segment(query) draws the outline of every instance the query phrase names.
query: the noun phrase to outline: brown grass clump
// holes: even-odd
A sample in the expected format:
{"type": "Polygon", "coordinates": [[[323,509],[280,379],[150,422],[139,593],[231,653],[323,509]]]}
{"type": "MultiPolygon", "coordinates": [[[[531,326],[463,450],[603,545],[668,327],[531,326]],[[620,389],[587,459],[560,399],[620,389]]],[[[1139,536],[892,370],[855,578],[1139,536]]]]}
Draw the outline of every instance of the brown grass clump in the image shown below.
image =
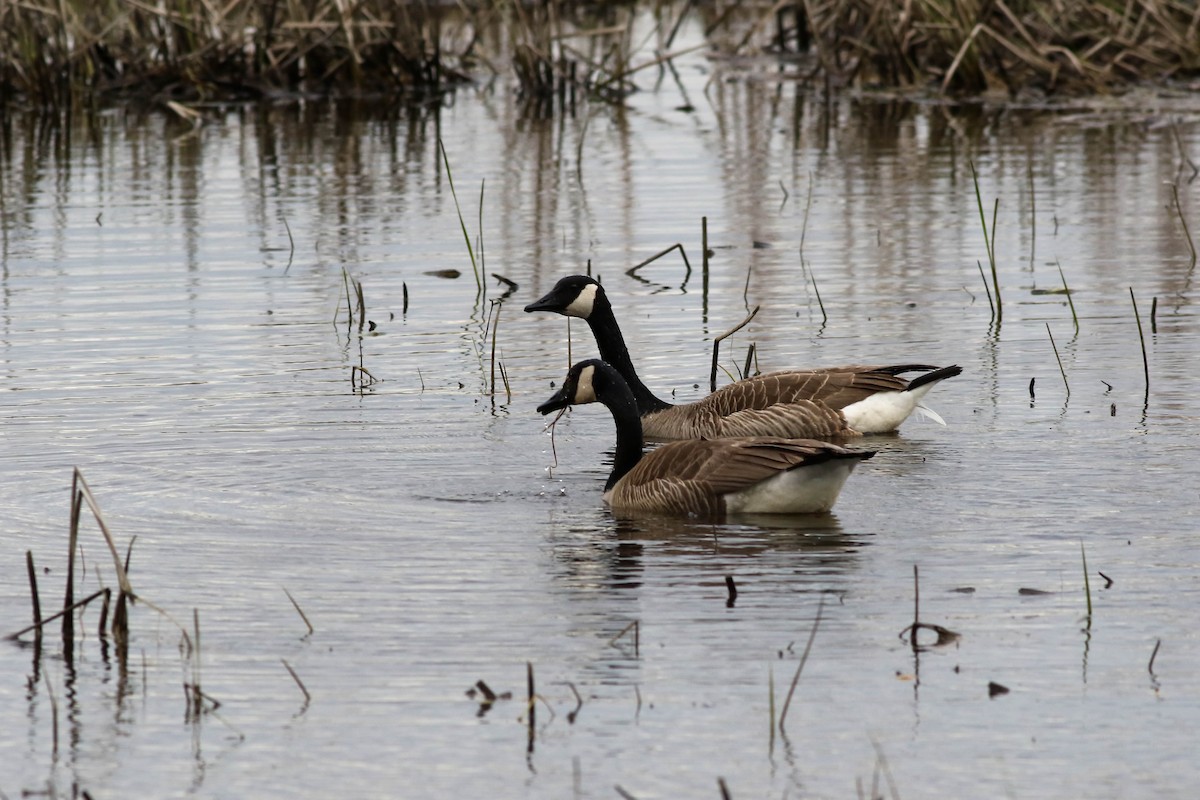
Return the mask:
{"type": "Polygon", "coordinates": [[[255,98],[280,92],[355,93],[394,93],[407,90],[440,91],[464,80],[480,23],[487,24],[487,11],[468,14],[454,5],[430,2],[389,2],[385,0],[165,0],[152,4],[130,0],[28,0],[0,5],[0,95],[20,94],[48,105],[63,105],[86,93],[128,94],[159,99],[255,98]]]}
{"type": "Polygon", "coordinates": [[[911,0],[902,3],[883,0],[807,0],[804,5],[821,69],[842,83],[857,82],[895,87],[930,86],[945,94],[975,94],[1000,88],[1012,95],[1031,90],[1045,94],[1105,93],[1131,83],[1164,81],[1196,75],[1200,68],[1200,5],[1182,0],[911,0]]]}

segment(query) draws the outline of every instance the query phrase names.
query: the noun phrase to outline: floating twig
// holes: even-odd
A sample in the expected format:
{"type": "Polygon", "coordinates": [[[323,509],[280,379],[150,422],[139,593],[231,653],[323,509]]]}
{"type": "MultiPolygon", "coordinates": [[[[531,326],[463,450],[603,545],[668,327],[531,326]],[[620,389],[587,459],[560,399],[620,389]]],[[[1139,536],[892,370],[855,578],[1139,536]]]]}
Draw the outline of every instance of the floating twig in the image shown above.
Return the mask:
{"type": "Polygon", "coordinates": [[[626,270],[624,273],[632,277],[637,277],[636,273],[639,269],[671,252],[677,248],[680,252],[686,267],[684,282],[686,284],[691,274],[691,267],[684,248],[681,243],[676,243],[658,253],[626,270]]]}
{"type": "Polygon", "coordinates": [[[914,564],[914,622],[900,631],[899,638],[903,641],[908,635],[910,645],[914,653],[926,649],[917,643],[917,634],[919,630],[924,629],[934,631],[937,635],[937,640],[932,647],[938,647],[943,646],[959,639],[959,634],[940,625],[923,623],[919,618],[919,573],[918,566],[914,564]]]}

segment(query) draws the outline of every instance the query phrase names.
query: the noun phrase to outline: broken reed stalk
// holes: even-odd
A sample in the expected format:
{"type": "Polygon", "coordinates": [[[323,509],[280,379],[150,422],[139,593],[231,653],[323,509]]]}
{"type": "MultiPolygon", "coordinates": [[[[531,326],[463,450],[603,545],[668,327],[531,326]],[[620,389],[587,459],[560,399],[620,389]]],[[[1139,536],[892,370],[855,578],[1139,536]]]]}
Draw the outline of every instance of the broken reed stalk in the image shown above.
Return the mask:
{"type": "Polygon", "coordinates": [[[768,666],[768,688],[769,696],[768,700],[769,710],[769,752],[773,752],[773,748],[776,728],[775,721],[776,714],[775,701],[775,685],[773,671],[773,667],[770,663],[768,666]]]}
{"type": "Polygon", "coordinates": [[[639,648],[640,628],[638,620],[634,620],[628,624],[619,632],[609,640],[608,645],[615,646],[615,642],[631,630],[633,631],[634,647],[635,658],[639,653],[639,648]]]}
{"type": "Polygon", "coordinates": [[[304,622],[308,630],[308,635],[312,635],[314,632],[314,628],[310,621],[301,607],[285,586],[283,590],[290,601],[304,622]]]}
{"type": "Polygon", "coordinates": [[[437,141],[445,168],[448,182],[470,259],[477,286],[477,294],[482,294],[486,291],[482,273],[476,259],[470,236],[467,230],[455,189],[447,153],[440,136],[437,141]]]}
{"type": "Polygon", "coordinates": [[[298,675],[286,660],[282,659],[281,660],[284,666],[304,695],[306,706],[311,700],[311,696],[305,685],[298,675]]]}
{"type": "Polygon", "coordinates": [[[534,670],[531,662],[527,662],[528,728],[528,733],[527,752],[532,753],[534,749],[535,738],[536,710],[536,699],[534,675],[534,670]]]}
{"type": "Polygon", "coordinates": [[[746,325],[753,319],[761,307],[756,305],[752,311],[737,325],[716,337],[713,342],[713,346],[712,367],[710,377],[710,392],[716,392],[716,375],[718,366],[719,352],[719,345],[721,341],[735,333],[746,325]]]}
{"type": "Polygon", "coordinates": [[[977,264],[983,285],[984,285],[989,304],[991,316],[991,320],[995,321],[995,305],[992,298],[991,290],[983,270],[981,262],[977,259],[977,264]]]}
{"type": "MultiPolygon", "coordinates": [[[[348,326],[353,325],[353,308],[351,300],[350,279],[347,271],[344,266],[342,269],[344,289],[347,307],[348,319],[348,326]]],[[[336,326],[338,312],[336,308],[333,322],[336,326]]]]}
{"type": "Polygon", "coordinates": [[[358,280],[353,280],[356,297],[358,316],[357,326],[360,333],[362,332],[366,321],[364,292],[362,282],[358,280]]]}
{"type": "Polygon", "coordinates": [[[1153,667],[1156,657],[1161,645],[1161,639],[1156,639],[1156,643],[1153,649],[1147,668],[1152,677],[1154,673],[1153,667]]]}
{"type": "Polygon", "coordinates": [[[1180,203],[1177,184],[1173,183],[1172,187],[1176,209],[1185,234],[1190,251],[1190,267],[1195,267],[1197,260],[1197,252],[1195,247],[1180,203]]]}
{"type": "Polygon", "coordinates": [[[52,714],[52,752],[54,757],[57,758],[59,747],[59,724],[58,705],[49,676],[48,672],[43,671],[43,679],[46,685],[48,698],[50,702],[52,714]]]}
{"type": "Polygon", "coordinates": [[[64,616],[68,616],[77,609],[85,606],[99,597],[109,590],[105,589],[100,589],[83,599],[75,602],[69,607],[41,620],[36,624],[30,625],[4,637],[8,640],[14,640],[27,633],[42,628],[64,616]]]}
{"type": "Polygon", "coordinates": [[[991,269],[993,286],[995,290],[995,310],[997,323],[1002,322],[1002,304],[994,248],[995,225],[999,199],[995,199],[991,236],[989,233],[980,191],[978,177],[973,161],[970,164],[979,214],[987,252],[991,269]]]}
{"type": "Polygon", "coordinates": [[[1150,322],[1152,335],[1157,335],[1157,325],[1156,318],[1158,301],[1157,300],[1157,296],[1152,297],[1152,304],[1150,316],[1150,322]]]}
{"type": "Polygon", "coordinates": [[[1148,399],[1150,382],[1149,378],[1148,359],[1142,323],[1139,314],[1133,289],[1129,286],[1129,291],[1137,325],[1141,347],[1144,370],[1145,390],[1145,401],[1148,405],[1148,399]]]}
{"type": "Polygon", "coordinates": [[[1062,376],[1066,390],[1068,400],[1070,396],[1070,390],[1069,385],[1063,364],[1055,343],[1049,324],[1046,322],[1046,329],[1062,376]]]}
{"type": "Polygon", "coordinates": [[[1086,558],[1086,554],[1082,540],[1080,540],[1081,553],[1085,591],[1087,614],[1087,629],[1090,630],[1093,610],[1088,572],[1086,558]]]}
{"type": "Polygon", "coordinates": [[[679,250],[685,264],[686,270],[684,282],[686,284],[691,274],[691,266],[682,243],[675,243],[669,247],[644,260],[626,270],[625,274],[636,278],[636,273],[639,269],[677,249],[679,250]]]}
{"type": "Polygon", "coordinates": [[[751,365],[755,355],[756,345],[752,342],[748,347],[745,361],[742,373],[743,378],[750,376],[751,365]]]}
{"type": "Polygon", "coordinates": [[[26,550],[26,560],[28,576],[31,591],[33,622],[36,632],[35,643],[40,646],[42,636],[40,599],[34,562],[31,550],[26,550]]]}
{"type": "Polygon", "coordinates": [[[68,537],[69,547],[66,585],[64,595],[62,617],[62,635],[64,656],[69,663],[73,659],[74,619],[69,612],[74,606],[74,593],[75,553],[78,546],[78,534],[80,517],[82,509],[82,495],[77,488],[78,478],[78,471],[76,468],[72,482],[69,533],[68,537]]]}
{"type": "Polygon", "coordinates": [[[483,235],[483,221],[484,199],[485,178],[481,178],[481,183],[479,199],[478,226],[479,225],[477,242],[478,248],[480,271],[481,276],[486,272],[486,264],[483,235]]]}
{"type": "Polygon", "coordinates": [[[289,255],[288,262],[285,268],[285,273],[290,270],[290,268],[293,262],[295,247],[294,239],[288,222],[286,216],[281,214],[281,218],[288,236],[289,242],[289,255]]]}
{"type": "Polygon", "coordinates": [[[811,172],[809,174],[809,183],[802,227],[801,238],[799,248],[799,252],[803,264],[803,252],[811,207],[813,188],[813,176],[811,172]]]}
{"type": "Polygon", "coordinates": [[[809,271],[809,275],[818,304],[822,314],[822,327],[827,323],[827,314],[815,279],[815,275],[810,268],[809,271]]]}
{"type": "Polygon", "coordinates": [[[500,301],[493,301],[493,305],[495,312],[491,328],[491,355],[490,396],[494,402],[496,390],[496,349],[498,326],[502,304],[500,301]]]}
{"type": "Polygon", "coordinates": [[[790,686],[780,713],[779,722],[779,730],[781,735],[785,733],[786,716],[799,679],[810,652],[822,617],[824,602],[824,595],[820,600],[815,618],[805,647],[790,686]]]}
{"type": "Polygon", "coordinates": [[[194,637],[192,678],[189,709],[193,718],[198,718],[202,710],[203,698],[201,687],[201,658],[200,653],[201,641],[198,608],[193,608],[194,637]]]}
{"type": "Polygon", "coordinates": [[[1056,258],[1056,263],[1068,301],[1072,316],[1073,323],[1076,334],[1079,332],[1079,325],[1076,310],[1073,301],[1072,293],[1066,281],[1061,265],[1056,258]]]}
{"type": "Polygon", "coordinates": [[[102,605],[97,628],[97,635],[99,639],[103,639],[107,638],[107,623],[110,610],[111,600],[111,589],[106,587],[104,590],[102,605]]]}
{"type": "MultiPolygon", "coordinates": [[[[112,632],[119,642],[124,641],[128,633],[127,602],[137,599],[133,590],[123,563],[117,550],[111,533],[104,519],[94,495],[79,469],[75,468],[73,475],[73,485],[72,496],[87,504],[103,536],[112,556],[119,587],[117,606],[114,614],[112,632]]],[[[78,518],[79,508],[73,508],[72,516],[73,520],[71,538],[72,544],[77,540],[78,518]]],[[[73,570],[73,566],[69,571],[69,578],[73,570]]]]}
{"type": "Polygon", "coordinates": [[[511,403],[512,395],[510,381],[505,367],[502,361],[498,363],[498,365],[500,371],[506,394],[506,403],[511,403]]]}

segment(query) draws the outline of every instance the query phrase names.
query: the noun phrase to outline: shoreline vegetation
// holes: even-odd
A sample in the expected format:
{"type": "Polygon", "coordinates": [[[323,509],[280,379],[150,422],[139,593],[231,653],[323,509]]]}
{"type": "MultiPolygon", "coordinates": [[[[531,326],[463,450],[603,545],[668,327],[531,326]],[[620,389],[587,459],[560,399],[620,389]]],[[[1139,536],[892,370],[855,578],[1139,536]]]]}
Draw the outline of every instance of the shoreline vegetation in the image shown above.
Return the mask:
{"type": "Polygon", "coordinates": [[[578,98],[617,103],[637,88],[635,77],[649,73],[661,77],[676,56],[701,48],[713,60],[763,65],[784,79],[809,83],[828,93],[847,88],[881,89],[956,100],[990,94],[1029,99],[1117,93],[1143,84],[1195,87],[1200,78],[1200,3],[1192,0],[808,0],[745,3],[692,0],[626,2],[373,0],[23,0],[0,3],[0,111],[12,104],[62,110],[115,99],[180,104],[313,96],[392,98],[411,103],[432,102],[464,85],[511,84],[521,99],[548,107],[573,108],[578,98]],[[680,46],[676,37],[684,22],[703,26],[704,42],[699,48],[680,46]]]}

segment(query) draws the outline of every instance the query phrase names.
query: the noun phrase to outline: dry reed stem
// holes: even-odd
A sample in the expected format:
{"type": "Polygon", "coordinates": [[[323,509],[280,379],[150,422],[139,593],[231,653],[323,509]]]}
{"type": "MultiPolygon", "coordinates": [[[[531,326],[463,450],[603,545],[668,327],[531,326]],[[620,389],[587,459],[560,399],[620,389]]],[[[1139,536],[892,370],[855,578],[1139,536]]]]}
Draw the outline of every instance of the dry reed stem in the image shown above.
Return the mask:
{"type": "Polygon", "coordinates": [[[806,645],[801,657],[781,710],[779,720],[779,731],[781,735],[785,735],[786,716],[802,671],[810,652],[823,614],[824,596],[822,595],[806,645]]]}
{"type": "Polygon", "coordinates": [[[36,643],[40,645],[42,634],[41,626],[42,624],[41,615],[40,598],[34,561],[31,550],[26,550],[26,562],[32,602],[32,620],[35,627],[36,635],[36,643]]]}
{"type": "Polygon", "coordinates": [[[1148,358],[1142,324],[1138,310],[1135,296],[1132,287],[1129,287],[1129,291],[1137,325],[1141,347],[1142,357],[1144,370],[1145,390],[1145,401],[1148,405],[1148,400],[1150,384],[1148,362],[1148,358]]]}
{"type": "Polygon", "coordinates": [[[282,587],[285,594],[296,610],[305,624],[308,630],[308,635],[312,635],[314,632],[314,628],[304,611],[286,587],[282,587]]]}
{"type": "Polygon", "coordinates": [[[296,672],[286,660],[280,659],[284,666],[304,695],[306,707],[311,700],[311,696],[305,685],[296,672]]]}
{"type": "Polygon", "coordinates": [[[14,633],[7,635],[5,639],[10,640],[14,640],[27,633],[41,628],[48,624],[65,616],[69,616],[73,611],[87,605],[98,597],[102,596],[109,589],[100,589],[83,599],[75,602],[70,606],[48,617],[42,619],[37,623],[26,627],[14,633]]]}
{"type": "Polygon", "coordinates": [[[710,377],[710,392],[716,392],[716,377],[719,355],[719,346],[721,341],[735,333],[748,324],[756,315],[761,308],[757,304],[744,319],[732,328],[726,331],[715,338],[713,342],[713,346],[712,367],[710,377]]]}

